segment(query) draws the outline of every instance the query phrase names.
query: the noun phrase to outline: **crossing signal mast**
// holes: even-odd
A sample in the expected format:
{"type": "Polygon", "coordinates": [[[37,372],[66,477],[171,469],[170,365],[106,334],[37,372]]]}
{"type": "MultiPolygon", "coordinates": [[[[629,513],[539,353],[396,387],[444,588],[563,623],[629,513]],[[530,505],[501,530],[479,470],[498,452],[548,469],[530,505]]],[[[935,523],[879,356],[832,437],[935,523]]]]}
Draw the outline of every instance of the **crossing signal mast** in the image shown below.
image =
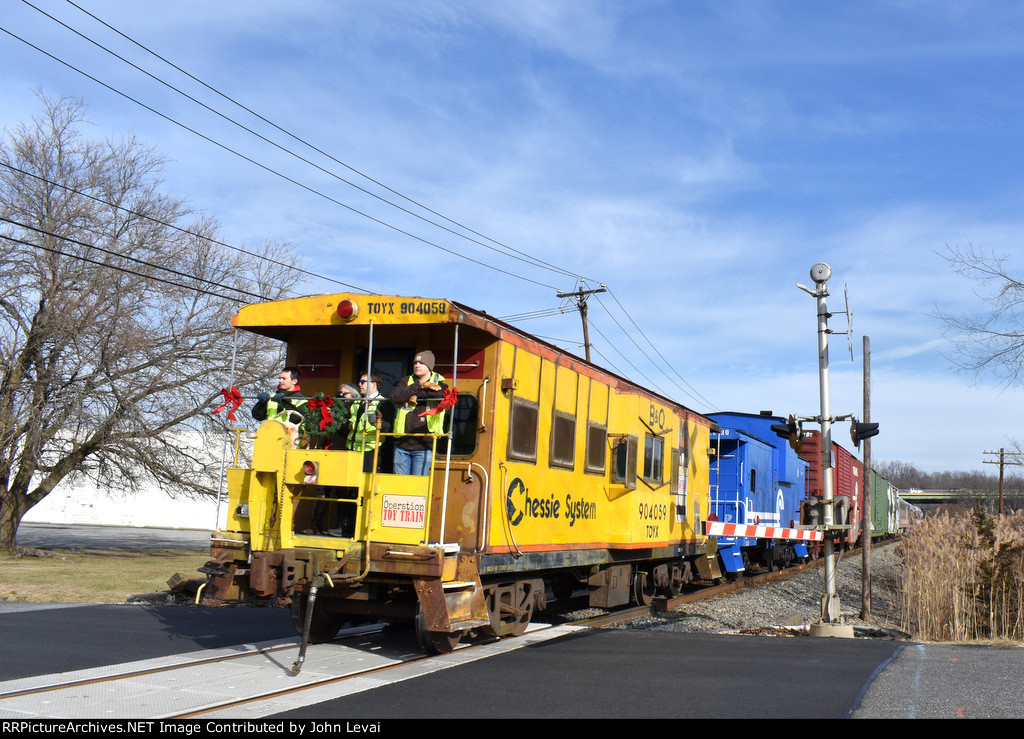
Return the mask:
{"type": "MultiPolygon", "coordinates": [[[[831,417],[830,404],[828,342],[829,333],[828,320],[832,315],[827,311],[828,283],[832,275],[831,268],[826,263],[817,263],[811,268],[810,275],[815,284],[814,289],[798,283],[798,287],[816,299],[818,332],[820,414],[814,417],[790,416],[787,423],[773,425],[771,429],[783,438],[788,438],[791,446],[799,452],[803,422],[819,422],[821,429],[821,462],[823,493],[814,529],[823,531],[825,551],[825,592],[822,597],[821,622],[814,627],[819,635],[852,635],[852,629],[840,624],[840,602],[836,586],[834,539],[836,532],[847,529],[849,525],[836,521],[833,493],[831,425],[836,421],[851,420],[851,439],[858,448],[861,440],[878,434],[878,423],[859,422],[852,414],[836,417],[831,417]]],[[[848,297],[846,301],[848,326],[847,335],[852,336],[852,323],[848,297]]],[[[852,337],[850,347],[852,360],[852,337]]]]}

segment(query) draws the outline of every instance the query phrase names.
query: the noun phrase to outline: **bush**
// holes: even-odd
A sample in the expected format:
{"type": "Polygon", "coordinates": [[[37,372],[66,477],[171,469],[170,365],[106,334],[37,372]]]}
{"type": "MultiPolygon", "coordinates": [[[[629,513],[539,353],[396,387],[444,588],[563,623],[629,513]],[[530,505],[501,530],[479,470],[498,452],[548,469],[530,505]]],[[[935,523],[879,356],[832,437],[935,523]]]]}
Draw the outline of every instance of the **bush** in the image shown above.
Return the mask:
{"type": "Polygon", "coordinates": [[[920,639],[940,641],[1001,640],[1024,640],[1024,512],[1008,516],[989,516],[979,506],[972,515],[951,515],[944,513],[922,521],[906,535],[900,546],[903,563],[899,584],[902,629],[920,639]]]}

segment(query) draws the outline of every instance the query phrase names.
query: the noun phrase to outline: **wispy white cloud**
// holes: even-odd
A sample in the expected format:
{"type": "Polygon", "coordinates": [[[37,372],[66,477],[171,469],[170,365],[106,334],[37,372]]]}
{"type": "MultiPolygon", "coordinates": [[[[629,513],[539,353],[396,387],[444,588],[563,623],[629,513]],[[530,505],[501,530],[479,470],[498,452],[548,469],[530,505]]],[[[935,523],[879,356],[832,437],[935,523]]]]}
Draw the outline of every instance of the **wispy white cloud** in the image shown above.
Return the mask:
{"type": "MultiPolygon", "coordinates": [[[[972,243],[1012,255],[1011,267],[1024,274],[1020,237],[1022,103],[1024,7],[1003,3],[863,3],[822,7],[792,2],[617,3],[610,0],[498,3],[385,0],[145,4],[108,0],[88,9],[340,160],[482,233],[608,286],[670,363],[720,408],[814,412],[817,401],[814,301],[795,287],[819,259],[833,266],[831,310],[841,312],[844,284],[853,300],[856,362],[849,362],[845,337],[833,336],[837,405],[857,402],[860,336],[870,335],[877,372],[875,414],[885,425],[875,455],[900,457],[931,470],[970,464],[984,439],[1014,430],[1016,395],[968,388],[947,366],[935,306],[955,312],[979,307],[970,286],[936,254],[946,244],[972,243]]],[[[0,39],[2,126],[35,112],[31,86],[86,97],[98,137],[132,129],[170,156],[166,185],[219,217],[230,242],[274,239],[295,244],[314,269],[383,292],[445,295],[501,315],[558,304],[549,285],[570,290],[573,279],[508,258],[420,221],[268,147],[39,19],[26,5],[10,3],[2,24],[275,170],[366,214],[354,213],[221,150],[7,38],[0,39]],[[453,256],[445,248],[544,284],[537,285],[453,256]]],[[[611,299],[591,313],[595,326],[652,377],[657,370],[614,323],[628,318],[611,299]]],[[[165,68],[160,74],[281,141],[276,133],[165,68]]],[[[579,316],[570,314],[524,327],[571,340],[579,335],[579,316]]],[[[41,0],[44,6],[93,34],[101,29],[61,1],[41,0]]],[[[369,182],[306,150],[317,162],[371,187],[369,182]]],[[[132,47],[105,32],[101,38],[123,53],[132,47]]]]}

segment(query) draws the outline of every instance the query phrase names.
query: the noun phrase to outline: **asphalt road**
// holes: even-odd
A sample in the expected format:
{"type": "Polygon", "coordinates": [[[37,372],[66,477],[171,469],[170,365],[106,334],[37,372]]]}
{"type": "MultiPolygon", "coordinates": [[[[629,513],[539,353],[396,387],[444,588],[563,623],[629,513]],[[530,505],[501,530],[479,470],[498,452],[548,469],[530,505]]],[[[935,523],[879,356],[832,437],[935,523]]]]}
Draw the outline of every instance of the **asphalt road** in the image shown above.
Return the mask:
{"type": "MultiPolygon", "coordinates": [[[[876,639],[795,638],[605,629],[564,636],[395,682],[376,676],[363,691],[261,719],[283,719],[612,718],[1024,718],[1024,653],[1018,648],[927,645],[876,639]]],[[[295,636],[286,609],[132,605],[47,607],[15,604],[0,611],[0,695],[7,680],[92,668],[240,644],[295,636]]]]}
{"type": "MultiPolygon", "coordinates": [[[[552,640],[394,684],[387,684],[280,716],[291,718],[654,718],[658,717],[717,718],[1024,718],[1024,651],[1019,648],[923,644],[876,639],[792,638],[605,629],[552,640]]],[[[200,608],[192,606],[31,604],[0,604],[0,681],[113,664],[294,635],[288,610],[257,608],[200,608]]],[[[206,548],[210,532],[200,531],[22,524],[18,543],[38,548],[63,547],[86,549],[206,548]]]]}

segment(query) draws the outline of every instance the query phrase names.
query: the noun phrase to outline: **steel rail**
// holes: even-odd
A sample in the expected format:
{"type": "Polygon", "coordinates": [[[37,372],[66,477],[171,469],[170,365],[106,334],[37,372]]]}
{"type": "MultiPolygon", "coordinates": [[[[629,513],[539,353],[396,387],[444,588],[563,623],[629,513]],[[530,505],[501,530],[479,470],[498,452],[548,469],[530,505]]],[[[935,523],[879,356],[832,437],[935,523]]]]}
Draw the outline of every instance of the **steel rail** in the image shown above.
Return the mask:
{"type": "Polygon", "coordinates": [[[101,677],[73,680],[67,682],[0,693],[0,700],[62,690],[71,688],[135,678],[142,676],[172,672],[176,670],[186,669],[207,664],[212,664],[298,648],[298,644],[258,649],[242,652],[235,654],[191,660],[169,665],[129,671],[101,677]]]}

